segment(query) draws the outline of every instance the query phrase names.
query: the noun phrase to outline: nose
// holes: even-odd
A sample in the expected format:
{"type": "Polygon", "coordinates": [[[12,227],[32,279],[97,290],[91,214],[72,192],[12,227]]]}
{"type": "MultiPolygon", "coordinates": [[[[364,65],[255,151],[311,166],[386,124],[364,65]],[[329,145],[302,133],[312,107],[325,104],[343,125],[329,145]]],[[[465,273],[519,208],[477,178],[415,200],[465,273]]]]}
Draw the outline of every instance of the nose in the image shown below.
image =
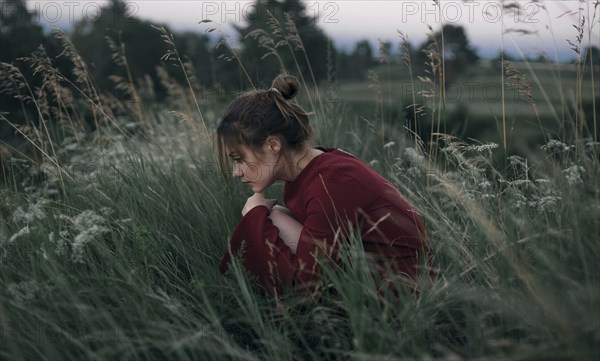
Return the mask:
{"type": "Polygon", "coordinates": [[[235,178],[239,178],[243,176],[243,173],[241,164],[237,162],[234,162],[233,167],[233,177],[235,178]]]}

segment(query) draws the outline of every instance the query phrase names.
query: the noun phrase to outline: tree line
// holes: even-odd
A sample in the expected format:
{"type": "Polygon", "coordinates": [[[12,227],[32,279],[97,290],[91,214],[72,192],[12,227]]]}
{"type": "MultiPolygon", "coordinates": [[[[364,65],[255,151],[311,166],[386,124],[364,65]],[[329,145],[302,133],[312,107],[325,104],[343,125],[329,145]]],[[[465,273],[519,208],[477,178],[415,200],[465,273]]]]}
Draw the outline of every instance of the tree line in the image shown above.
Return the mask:
{"type": "MultiPolygon", "coordinates": [[[[251,84],[260,87],[268,86],[271,80],[284,69],[303,78],[309,85],[348,80],[367,80],[369,70],[382,61],[399,63],[410,56],[415,74],[424,74],[428,68],[441,61],[439,49],[443,37],[444,46],[443,61],[446,81],[452,80],[476,64],[479,58],[462,27],[449,24],[444,26],[441,31],[433,32],[423,44],[414,48],[407,43],[402,46],[382,41],[377,52],[367,40],[358,41],[351,50],[337,49],[331,40],[317,24],[318,19],[308,15],[304,4],[299,0],[256,0],[251,13],[247,14],[245,23],[234,26],[239,39],[237,47],[208,21],[199,25],[205,32],[173,32],[165,24],[163,33],[154,23],[128,15],[126,5],[122,0],[113,0],[103,7],[94,21],[84,18],[76,22],[67,39],[63,33],[46,34],[36,21],[34,12],[26,10],[25,0],[4,1],[0,11],[0,62],[18,66],[31,87],[42,86],[43,79],[36,78],[35,62],[22,60],[36,53],[46,56],[61,73],[76,77],[77,64],[74,64],[72,49],[76,50],[90,76],[96,87],[102,91],[114,91],[127,82],[146,90],[140,94],[158,102],[169,96],[169,79],[178,83],[191,82],[178,67],[185,67],[196,90],[235,90],[248,89],[251,84]],[[173,45],[181,62],[172,63],[173,49],[173,45]],[[172,45],[165,39],[165,34],[172,34],[172,45]],[[65,47],[65,41],[72,42],[73,48],[65,47]]],[[[7,71],[0,71],[1,112],[22,112],[22,103],[14,97],[14,86],[7,71]]],[[[132,96],[124,91],[121,97],[132,96]]]]}
{"type": "MultiPolygon", "coordinates": [[[[239,47],[233,49],[228,39],[223,36],[215,38],[212,34],[196,32],[174,32],[164,25],[168,32],[172,34],[178,51],[193,67],[199,84],[218,84],[225,87],[238,87],[246,85],[249,77],[256,85],[272,78],[284,68],[294,73],[313,74],[316,82],[350,79],[366,79],[367,70],[377,64],[376,52],[369,41],[361,40],[350,50],[336,49],[332,41],[317,25],[317,19],[308,15],[301,0],[257,0],[245,24],[235,26],[239,39],[239,47]]],[[[168,50],[154,24],[128,15],[123,0],[112,0],[92,22],[84,17],[76,23],[69,35],[80,56],[89,64],[93,77],[100,89],[108,89],[113,86],[110,75],[126,76],[113,55],[121,48],[126,56],[131,75],[137,81],[148,75],[157,86],[155,90],[162,94],[156,68],[166,63],[163,56],[168,50]]],[[[18,63],[20,58],[26,57],[42,46],[59,68],[69,68],[68,60],[60,57],[63,45],[51,34],[45,34],[42,27],[35,21],[35,13],[26,9],[24,0],[6,1],[14,7],[9,13],[4,5],[0,11],[0,38],[2,45],[0,61],[7,63],[18,63]]],[[[464,52],[470,62],[478,59],[475,51],[469,46],[461,27],[448,27],[463,37],[464,52]]],[[[202,25],[207,32],[212,30],[210,22],[202,25]]],[[[382,45],[389,51],[392,46],[391,41],[382,45]]],[[[177,72],[173,72],[174,77],[180,77],[177,72]]]]}

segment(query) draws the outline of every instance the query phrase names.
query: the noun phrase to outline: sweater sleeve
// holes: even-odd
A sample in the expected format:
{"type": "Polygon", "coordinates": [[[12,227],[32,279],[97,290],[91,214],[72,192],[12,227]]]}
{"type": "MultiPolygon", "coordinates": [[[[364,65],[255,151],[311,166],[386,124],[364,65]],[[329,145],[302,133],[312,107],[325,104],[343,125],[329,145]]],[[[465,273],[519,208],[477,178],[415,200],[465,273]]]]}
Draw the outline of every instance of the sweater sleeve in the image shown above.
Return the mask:
{"type": "Polygon", "coordinates": [[[219,266],[219,270],[224,274],[227,270],[232,257],[241,254],[242,265],[252,276],[256,277],[261,286],[268,292],[272,293],[283,284],[290,284],[297,267],[297,259],[279,236],[279,229],[274,225],[269,217],[269,209],[265,206],[257,206],[250,210],[243,218],[236,228],[230,240],[228,249],[219,266]]]}

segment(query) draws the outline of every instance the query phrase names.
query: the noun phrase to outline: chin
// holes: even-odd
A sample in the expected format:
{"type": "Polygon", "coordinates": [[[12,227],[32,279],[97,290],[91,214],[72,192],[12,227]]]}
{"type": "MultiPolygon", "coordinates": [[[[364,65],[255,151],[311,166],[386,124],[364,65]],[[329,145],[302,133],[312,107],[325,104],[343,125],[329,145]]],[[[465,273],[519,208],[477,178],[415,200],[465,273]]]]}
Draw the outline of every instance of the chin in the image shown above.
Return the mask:
{"type": "Polygon", "coordinates": [[[261,193],[267,189],[272,185],[272,183],[264,184],[250,183],[252,184],[249,184],[250,189],[255,193],[261,193]]]}
{"type": "Polygon", "coordinates": [[[253,184],[252,183],[251,188],[254,193],[261,193],[265,191],[271,185],[265,185],[253,184]]]}

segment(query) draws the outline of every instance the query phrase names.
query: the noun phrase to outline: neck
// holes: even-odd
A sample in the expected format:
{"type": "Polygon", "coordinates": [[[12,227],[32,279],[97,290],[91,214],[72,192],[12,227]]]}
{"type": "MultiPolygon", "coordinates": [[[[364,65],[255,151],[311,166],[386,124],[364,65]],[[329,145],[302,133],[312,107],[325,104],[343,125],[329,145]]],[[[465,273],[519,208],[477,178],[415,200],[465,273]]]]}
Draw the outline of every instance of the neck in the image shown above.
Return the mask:
{"type": "Polygon", "coordinates": [[[288,163],[284,165],[283,174],[284,172],[283,180],[290,182],[294,181],[296,178],[309,163],[316,157],[323,152],[320,150],[316,149],[306,146],[300,150],[292,153],[288,163]]]}

